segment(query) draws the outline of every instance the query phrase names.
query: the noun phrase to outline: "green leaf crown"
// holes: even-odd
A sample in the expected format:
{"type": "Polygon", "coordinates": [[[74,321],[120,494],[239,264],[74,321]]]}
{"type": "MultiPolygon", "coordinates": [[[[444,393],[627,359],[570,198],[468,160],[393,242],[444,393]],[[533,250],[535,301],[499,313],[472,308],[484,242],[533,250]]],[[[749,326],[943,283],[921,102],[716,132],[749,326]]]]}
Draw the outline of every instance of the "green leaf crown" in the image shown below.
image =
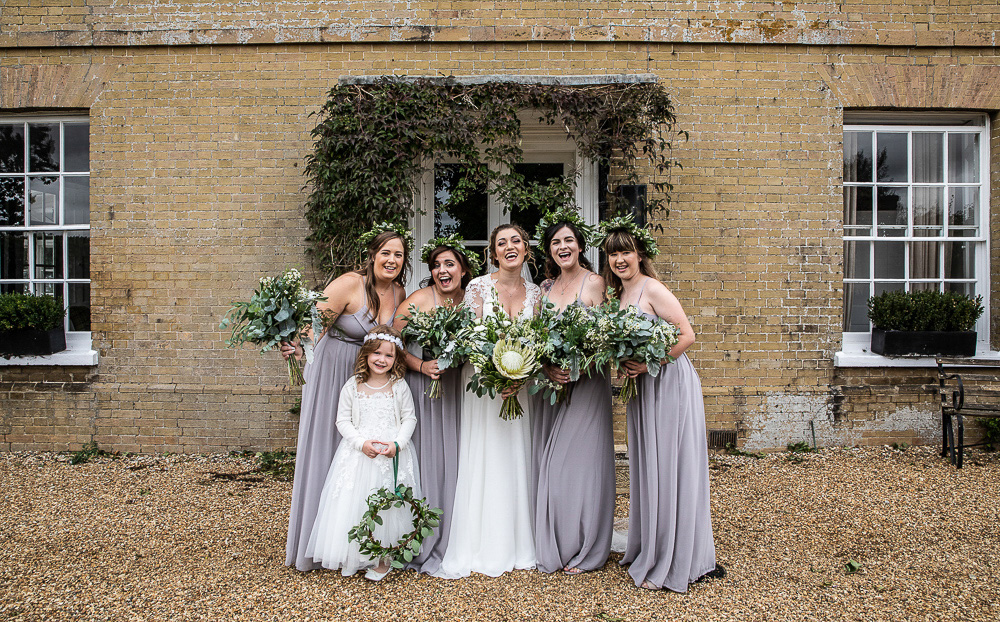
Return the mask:
{"type": "Polygon", "coordinates": [[[597,243],[598,247],[603,247],[610,233],[618,231],[623,231],[627,232],[633,236],[647,257],[651,259],[655,258],[659,252],[655,239],[648,229],[640,226],[634,222],[631,215],[617,217],[600,224],[597,243]]]}
{"type": "Polygon", "coordinates": [[[372,241],[380,234],[386,232],[394,232],[403,239],[406,253],[414,247],[414,241],[408,225],[404,223],[391,223],[383,221],[374,225],[373,227],[360,236],[360,240],[362,256],[365,257],[372,241]]]}
{"type": "Polygon", "coordinates": [[[478,275],[481,268],[481,264],[479,256],[474,252],[466,248],[463,238],[457,234],[450,234],[452,235],[432,239],[427,243],[421,247],[420,261],[425,264],[429,259],[430,255],[437,247],[442,246],[447,247],[464,256],[469,266],[470,277],[474,277],[478,275]]]}
{"type": "Polygon", "coordinates": [[[579,241],[582,247],[593,241],[596,233],[596,229],[593,225],[587,224],[575,207],[567,205],[555,210],[547,212],[543,215],[535,231],[534,241],[538,247],[545,251],[544,246],[544,239],[545,231],[551,226],[560,223],[571,223],[577,227],[583,235],[584,239],[579,241]]]}

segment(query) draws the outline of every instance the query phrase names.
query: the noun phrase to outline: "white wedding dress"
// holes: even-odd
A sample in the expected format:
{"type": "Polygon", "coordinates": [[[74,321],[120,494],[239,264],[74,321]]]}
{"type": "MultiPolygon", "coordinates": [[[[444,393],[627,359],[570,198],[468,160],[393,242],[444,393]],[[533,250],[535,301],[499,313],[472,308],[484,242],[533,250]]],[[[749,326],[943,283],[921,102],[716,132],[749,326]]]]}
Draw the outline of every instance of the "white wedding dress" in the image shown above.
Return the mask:
{"type": "MultiPolygon", "coordinates": [[[[525,412],[521,418],[509,421],[499,418],[502,398],[477,397],[474,392],[466,392],[462,402],[458,475],[448,547],[436,576],[444,578],[460,578],[475,572],[495,577],[513,569],[534,568],[535,559],[531,505],[531,467],[530,406],[526,388],[518,395],[525,412]]],[[[497,302],[493,280],[487,275],[472,280],[466,290],[465,304],[483,317],[506,311],[497,302]]],[[[519,318],[530,318],[540,298],[540,290],[535,284],[525,281],[526,297],[519,318]]],[[[463,370],[463,384],[467,384],[473,368],[467,364],[463,370]]]]}

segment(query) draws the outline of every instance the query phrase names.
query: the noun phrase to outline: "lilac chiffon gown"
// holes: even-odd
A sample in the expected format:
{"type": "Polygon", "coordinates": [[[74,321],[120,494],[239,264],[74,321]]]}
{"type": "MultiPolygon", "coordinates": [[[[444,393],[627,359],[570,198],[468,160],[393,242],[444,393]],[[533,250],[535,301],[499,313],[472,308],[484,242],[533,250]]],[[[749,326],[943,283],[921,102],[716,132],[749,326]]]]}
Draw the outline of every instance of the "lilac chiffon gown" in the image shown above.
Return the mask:
{"type": "Polygon", "coordinates": [[[627,407],[630,496],[628,543],[621,564],[629,565],[628,572],[638,587],[646,580],[653,586],[686,593],[689,584],[715,568],[716,561],[710,511],[709,475],[704,405],[700,380],[687,355],[683,354],[673,363],[663,366],[656,378],[644,373],[637,378],[638,394],[627,407]]]}
{"type": "Polygon", "coordinates": [[[595,371],[592,376],[583,376],[572,384],[570,396],[552,406],[545,397],[535,401],[533,407],[533,425],[534,469],[536,477],[534,519],[536,566],[540,571],[551,573],[567,567],[587,571],[603,567],[610,554],[615,496],[614,455],[610,383],[604,375],[595,371]]]}
{"type": "Polygon", "coordinates": [[[353,374],[357,355],[364,337],[376,323],[370,316],[366,304],[354,314],[337,316],[333,329],[327,331],[315,348],[313,362],[307,365],[304,372],[305,382],[302,393],[296,453],[296,462],[289,519],[285,564],[301,571],[313,570],[322,566],[306,555],[306,549],[316,516],[322,491],[335,453],[341,439],[336,427],[337,408],[340,390],[353,374]]]}

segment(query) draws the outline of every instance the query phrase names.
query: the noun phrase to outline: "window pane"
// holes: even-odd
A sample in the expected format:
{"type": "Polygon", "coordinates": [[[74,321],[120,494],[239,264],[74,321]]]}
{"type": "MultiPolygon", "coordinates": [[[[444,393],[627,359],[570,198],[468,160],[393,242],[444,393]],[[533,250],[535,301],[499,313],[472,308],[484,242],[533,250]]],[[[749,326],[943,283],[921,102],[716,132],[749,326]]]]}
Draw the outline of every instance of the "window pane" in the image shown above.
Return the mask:
{"type": "MultiPolygon", "coordinates": [[[[526,185],[529,189],[534,186],[540,190],[549,187],[553,181],[558,181],[564,176],[564,163],[521,163],[515,165],[515,171],[524,177],[526,185]]],[[[542,214],[547,208],[543,199],[541,203],[533,201],[528,201],[510,206],[510,220],[522,226],[526,231],[533,232],[541,218],[542,214]]]]}
{"type": "Polygon", "coordinates": [[[61,233],[34,233],[34,279],[63,279],[63,255],[62,251],[63,237],[61,233]]]}
{"type": "Polygon", "coordinates": [[[946,292],[952,292],[973,297],[975,296],[975,283],[960,283],[946,282],[944,288],[946,292]]]}
{"type": "Polygon", "coordinates": [[[941,235],[944,227],[943,200],[943,188],[936,188],[918,187],[913,189],[913,205],[914,235],[921,236],[936,236],[941,235]]]}
{"type": "Polygon", "coordinates": [[[877,169],[877,182],[908,182],[908,161],[907,134],[894,132],[878,132],[877,137],[878,152],[877,169]]]}
{"type": "Polygon", "coordinates": [[[64,138],[65,171],[78,172],[89,172],[89,123],[66,123],[63,128],[64,138]]]}
{"type": "Polygon", "coordinates": [[[17,293],[26,293],[27,289],[27,285],[20,283],[0,283],[0,294],[17,293]]]}
{"type": "Polygon", "coordinates": [[[854,187],[844,187],[844,221],[847,235],[871,235],[871,228],[873,212],[873,192],[871,187],[854,187]]]}
{"type": "Polygon", "coordinates": [[[905,291],[905,283],[900,281],[901,282],[875,282],[874,295],[879,295],[886,292],[893,291],[905,291]]]}
{"type": "Polygon", "coordinates": [[[972,242],[946,242],[944,245],[944,279],[970,279],[975,278],[975,272],[972,242]]]}
{"type": "Polygon", "coordinates": [[[35,283],[33,293],[37,295],[47,295],[55,297],[59,300],[63,299],[63,283],[35,283]]]}
{"type": "Polygon", "coordinates": [[[979,234],[979,189],[971,187],[950,188],[948,207],[949,235],[957,237],[971,237],[979,234]]]}
{"type": "Polygon", "coordinates": [[[89,224],[89,177],[83,177],[65,176],[64,181],[64,224],[89,224]]]}
{"type": "Polygon", "coordinates": [[[8,232],[0,232],[0,279],[28,279],[28,239],[26,233],[6,231],[8,232]]]}
{"type": "Polygon", "coordinates": [[[863,241],[850,241],[845,243],[845,256],[844,277],[850,279],[871,279],[870,252],[871,242],[863,241]]]}
{"type": "Polygon", "coordinates": [[[24,226],[24,178],[0,178],[0,226],[24,226]]]}
{"type": "Polygon", "coordinates": [[[844,180],[850,182],[872,182],[872,132],[845,132],[844,145],[844,180]]]}
{"type": "Polygon", "coordinates": [[[979,179],[979,138],[978,134],[955,133],[949,135],[949,181],[960,183],[977,183],[979,179]]]}
{"type": "Polygon", "coordinates": [[[908,222],[907,197],[908,193],[906,188],[879,188],[878,192],[877,207],[878,236],[900,236],[905,235],[908,222]]]}
{"type": "Polygon", "coordinates": [[[59,192],[59,177],[34,177],[29,179],[30,189],[30,225],[58,224],[59,192]]]}
{"type": "Polygon", "coordinates": [[[68,318],[67,330],[72,331],[91,331],[90,295],[90,284],[75,284],[71,283],[68,287],[69,291],[68,318]]]}
{"type": "Polygon", "coordinates": [[[0,124],[0,172],[13,173],[24,172],[24,123],[15,124],[0,124]]]}
{"type": "Polygon", "coordinates": [[[59,171],[59,123],[28,123],[29,149],[29,172],[59,171]]]}
{"type": "Polygon", "coordinates": [[[939,242],[912,242],[910,249],[910,278],[917,279],[939,278],[939,259],[938,254],[939,242]]]}
{"type": "Polygon", "coordinates": [[[71,279],[90,279],[89,266],[89,237],[90,235],[88,231],[73,231],[66,234],[66,239],[68,256],[67,277],[71,279]]]}
{"type": "Polygon", "coordinates": [[[866,332],[870,330],[870,324],[867,315],[867,305],[870,294],[869,283],[846,283],[845,287],[844,310],[844,321],[843,330],[850,332],[866,332]]]}
{"type": "Polygon", "coordinates": [[[905,242],[874,242],[875,279],[903,279],[905,275],[904,267],[905,247],[905,242]]]}
{"type": "Polygon", "coordinates": [[[435,236],[440,237],[457,233],[467,240],[480,240],[485,244],[488,238],[488,198],[484,186],[468,187],[472,182],[466,179],[466,175],[461,166],[456,164],[440,164],[435,166],[435,236]],[[462,190],[464,194],[460,200],[455,200],[452,195],[462,190]]]}
{"type": "Polygon", "coordinates": [[[913,165],[914,181],[918,183],[938,183],[944,181],[944,171],[943,148],[944,144],[943,133],[913,133],[913,165]]]}

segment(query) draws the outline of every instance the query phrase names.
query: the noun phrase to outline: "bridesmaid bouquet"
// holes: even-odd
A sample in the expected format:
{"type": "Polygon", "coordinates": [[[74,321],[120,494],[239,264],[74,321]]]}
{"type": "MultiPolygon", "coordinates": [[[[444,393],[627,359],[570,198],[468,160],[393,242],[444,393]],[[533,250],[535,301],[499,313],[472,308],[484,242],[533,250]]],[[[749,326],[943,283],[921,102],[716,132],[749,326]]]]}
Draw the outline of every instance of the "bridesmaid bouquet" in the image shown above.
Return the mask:
{"type": "MultiPolygon", "coordinates": [[[[476,322],[468,332],[470,343],[468,358],[475,369],[467,388],[481,397],[488,393],[491,398],[509,388],[520,387],[527,379],[538,374],[543,356],[548,355],[547,347],[543,334],[544,326],[536,317],[531,320],[510,319],[502,315],[492,315],[476,322]]],[[[523,414],[523,408],[515,393],[505,398],[501,407],[500,417],[505,420],[520,418],[523,414]]]]}
{"type": "MultiPolygon", "coordinates": [[[[461,304],[454,307],[439,306],[428,312],[419,311],[413,304],[409,308],[408,323],[401,334],[408,340],[412,340],[438,361],[438,367],[441,371],[459,365],[463,359],[458,337],[476,320],[471,310],[461,304]]],[[[441,397],[440,381],[432,378],[426,393],[429,398],[436,399],[441,397]]]]}
{"type": "MultiPolygon", "coordinates": [[[[611,360],[617,369],[621,369],[621,362],[629,360],[646,363],[650,376],[656,377],[661,369],[661,361],[673,362],[667,353],[678,341],[679,330],[672,324],[660,318],[649,318],[642,314],[636,306],[630,306],[613,313],[609,316],[612,328],[610,334],[611,360]]],[[[626,404],[637,395],[637,386],[634,378],[626,378],[620,394],[621,401],[626,404]]]]}
{"type": "MultiPolygon", "coordinates": [[[[316,306],[318,302],[327,300],[320,292],[304,289],[300,272],[293,268],[285,271],[280,277],[262,277],[249,301],[234,303],[220,324],[220,328],[226,328],[232,325],[232,335],[225,341],[230,348],[246,343],[260,346],[260,353],[279,348],[282,342],[290,342],[297,338],[302,346],[308,363],[312,361],[313,343],[311,336],[321,334],[323,327],[322,317],[316,306]]],[[[304,384],[303,372],[293,356],[287,359],[290,384],[298,386],[304,384]]]]}
{"type": "MultiPolygon", "coordinates": [[[[568,370],[570,382],[575,382],[594,365],[603,366],[610,360],[610,343],[609,336],[614,327],[602,307],[589,307],[577,304],[570,305],[561,312],[556,312],[551,303],[542,308],[539,317],[544,327],[543,335],[546,340],[549,354],[544,357],[544,362],[568,370]]],[[[571,385],[560,385],[547,380],[533,386],[533,393],[542,389],[552,405],[566,398],[571,390],[571,385]]]]}

